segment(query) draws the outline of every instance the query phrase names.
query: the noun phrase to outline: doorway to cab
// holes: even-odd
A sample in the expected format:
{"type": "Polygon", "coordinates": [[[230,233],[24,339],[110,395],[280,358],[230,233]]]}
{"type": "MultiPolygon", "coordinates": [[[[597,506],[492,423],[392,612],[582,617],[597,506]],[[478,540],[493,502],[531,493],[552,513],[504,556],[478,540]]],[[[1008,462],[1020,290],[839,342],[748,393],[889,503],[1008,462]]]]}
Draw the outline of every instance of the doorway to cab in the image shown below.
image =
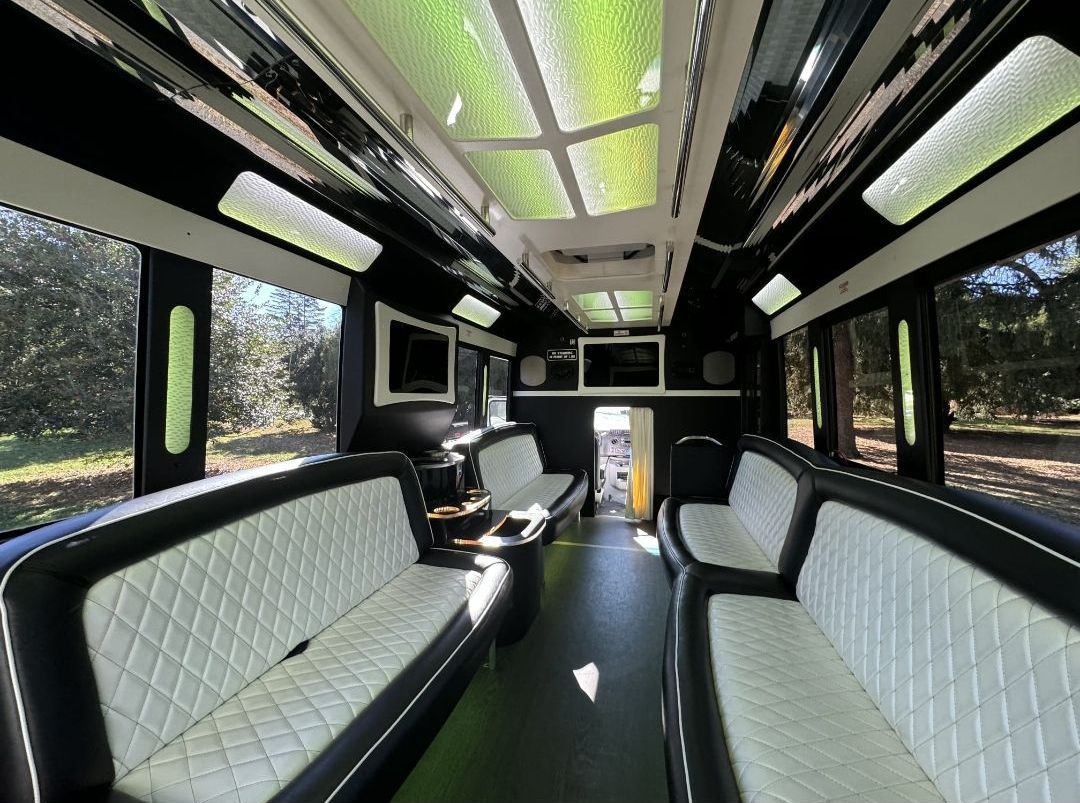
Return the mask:
{"type": "Polygon", "coordinates": [[[598,407],[594,412],[594,487],[596,515],[626,517],[627,489],[630,475],[632,454],[630,430],[630,407],[598,407]]]}

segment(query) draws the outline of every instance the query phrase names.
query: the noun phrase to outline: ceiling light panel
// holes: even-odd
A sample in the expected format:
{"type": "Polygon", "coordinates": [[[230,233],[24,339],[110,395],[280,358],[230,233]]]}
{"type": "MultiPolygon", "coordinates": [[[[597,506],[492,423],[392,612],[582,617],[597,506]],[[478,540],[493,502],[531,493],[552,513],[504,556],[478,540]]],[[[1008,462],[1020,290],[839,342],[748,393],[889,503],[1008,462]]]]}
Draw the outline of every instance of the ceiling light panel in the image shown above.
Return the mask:
{"type": "Polygon", "coordinates": [[[980,81],[862,194],[865,202],[895,225],[905,224],[1012,151],[1080,105],[1080,57],[1046,36],[1035,36],[1024,41],[980,81]]]}
{"type": "Polygon", "coordinates": [[[614,293],[618,307],[642,307],[647,306],[651,307],[653,300],[653,295],[651,291],[644,290],[628,291],[616,290],[614,293]]]}
{"type": "Polygon", "coordinates": [[[252,172],[243,172],[235,180],[217,205],[222,214],[349,269],[359,272],[367,270],[382,250],[379,243],[343,223],[295,195],[252,172]]]}
{"type": "Polygon", "coordinates": [[[625,309],[621,308],[619,311],[623,321],[630,322],[649,320],[653,319],[653,311],[651,307],[645,307],[643,308],[629,308],[625,309]]]}
{"type": "Polygon", "coordinates": [[[650,206],[656,203],[657,189],[657,169],[658,125],[647,124],[623,130],[570,145],[567,150],[587,210],[590,215],[601,215],[650,206]]]}
{"type": "Polygon", "coordinates": [[[612,309],[613,307],[609,294],[605,292],[594,292],[574,295],[573,297],[581,309],[587,311],[591,310],[612,309]]]}
{"type": "Polygon", "coordinates": [[[451,312],[461,318],[484,328],[490,327],[501,314],[501,312],[471,295],[465,294],[451,312]]]}
{"type": "Polygon", "coordinates": [[[506,43],[488,0],[347,0],[349,7],[454,140],[465,141],[530,138],[539,136],[541,131],[506,43]]]}
{"type": "Polygon", "coordinates": [[[796,287],[782,274],[776,274],[752,299],[753,303],[768,315],[772,315],[796,299],[801,295],[801,291],[796,287]]]}
{"type": "Polygon", "coordinates": [[[659,103],[663,0],[580,0],[576,2],[553,2],[549,0],[517,0],[558,124],[563,131],[573,131],[655,108],[659,103]]]}
{"type": "Polygon", "coordinates": [[[598,323],[615,323],[619,320],[614,310],[610,309],[598,309],[596,310],[587,310],[586,314],[591,322],[598,323]]]}
{"type": "Polygon", "coordinates": [[[572,205],[560,178],[552,154],[546,150],[501,150],[497,151],[472,151],[466,153],[467,158],[488,185],[494,195],[510,216],[516,219],[566,219],[574,217],[572,205]]]}

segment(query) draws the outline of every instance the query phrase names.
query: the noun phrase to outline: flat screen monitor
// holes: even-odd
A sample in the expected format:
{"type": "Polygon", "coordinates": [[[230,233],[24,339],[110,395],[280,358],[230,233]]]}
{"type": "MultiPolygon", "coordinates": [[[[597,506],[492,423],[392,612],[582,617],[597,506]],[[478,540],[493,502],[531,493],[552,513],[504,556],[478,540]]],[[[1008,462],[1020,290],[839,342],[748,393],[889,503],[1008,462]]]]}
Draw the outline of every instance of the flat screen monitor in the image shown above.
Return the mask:
{"type": "Polygon", "coordinates": [[[586,392],[604,389],[633,390],[643,392],[663,392],[663,341],[659,337],[650,337],[581,339],[580,378],[580,389],[586,392]]]}
{"type": "Polygon", "coordinates": [[[445,326],[420,319],[394,309],[381,302],[375,302],[376,332],[376,362],[374,400],[376,406],[418,401],[430,401],[453,404],[455,397],[454,376],[455,372],[456,330],[453,326],[445,326]]]}

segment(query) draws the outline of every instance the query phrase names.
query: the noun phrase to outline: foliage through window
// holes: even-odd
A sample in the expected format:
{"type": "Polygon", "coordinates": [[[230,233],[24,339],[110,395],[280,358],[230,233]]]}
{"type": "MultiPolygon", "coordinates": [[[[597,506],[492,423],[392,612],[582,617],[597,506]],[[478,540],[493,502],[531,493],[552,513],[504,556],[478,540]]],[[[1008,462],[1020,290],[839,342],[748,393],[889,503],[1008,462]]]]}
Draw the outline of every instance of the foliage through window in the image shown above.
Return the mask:
{"type": "Polygon", "coordinates": [[[459,346],[457,350],[456,365],[456,408],[448,439],[454,439],[460,437],[474,428],[478,417],[476,413],[477,408],[478,374],[479,364],[477,351],[459,346]]]}
{"type": "Polygon", "coordinates": [[[486,417],[486,425],[495,426],[506,422],[508,413],[509,360],[492,356],[489,360],[488,387],[486,417]]]}
{"type": "Polygon", "coordinates": [[[945,434],[946,483],[1008,498],[1080,524],[1080,250],[1076,233],[937,287],[935,294],[937,312],[945,434]]]}
{"type": "Polygon", "coordinates": [[[304,295],[215,269],[213,280],[208,417],[209,439],[206,458],[207,476],[302,456],[332,452],[336,449],[336,418],[341,317],[341,307],[304,295]]]}
{"type": "Polygon", "coordinates": [[[0,386],[0,530],[43,523],[130,498],[133,486],[133,424],[140,252],[129,244],[0,206],[0,386]]]}
{"type": "Polygon", "coordinates": [[[787,334],[784,339],[784,356],[787,414],[787,437],[813,448],[814,440],[811,400],[812,391],[810,375],[807,330],[804,328],[787,334]]]}
{"type": "Polygon", "coordinates": [[[837,442],[838,451],[845,457],[887,471],[896,471],[896,443],[891,363],[890,332],[887,310],[882,309],[847,320],[832,327],[832,341],[835,376],[837,442]]]}

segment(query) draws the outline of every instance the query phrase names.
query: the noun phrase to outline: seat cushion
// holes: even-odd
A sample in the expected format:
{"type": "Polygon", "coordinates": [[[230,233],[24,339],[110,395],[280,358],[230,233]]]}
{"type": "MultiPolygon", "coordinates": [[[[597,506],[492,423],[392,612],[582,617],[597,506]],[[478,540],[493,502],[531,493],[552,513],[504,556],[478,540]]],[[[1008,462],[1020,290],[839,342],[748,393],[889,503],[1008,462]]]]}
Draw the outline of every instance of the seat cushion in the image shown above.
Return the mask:
{"type": "Polygon", "coordinates": [[[859,800],[864,801],[942,801],[940,794],[808,613],[796,601],[719,593],[709,598],[709,635],[715,688],[730,757],[743,801],[859,800]]]}
{"type": "Polygon", "coordinates": [[[729,496],[727,501],[745,529],[762,550],[770,562],[772,571],[776,569],[788,534],[795,508],[798,486],[797,479],[784,467],[758,452],[744,451],[741,456],[729,496]]]}
{"type": "Polygon", "coordinates": [[[550,510],[564,493],[570,488],[575,478],[572,474],[545,473],[536,477],[515,493],[503,499],[501,503],[496,503],[493,495],[492,502],[493,507],[509,510],[525,510],[535,504],[546,510],[550,510]]]}
{"type": "Polygon", "coordinates": [[[474,444],[473,451],[484,486],[491,494],[491,504],[498,509],[514,509],[508,502],[542,474],[544,467],[538,448],[536,438],[531,430],[495,441],[489,445],[481,443],[474,444]]]}
{"type": "Polygon", "coordinates": [[[285,787],[429,644],[469,598],[480,577],[480,572],[420,564],[411,566],[313,638],[302,652],[283,660],[119,780],[115,789],[141,799],[159,801],[264,801],[285,787]]]}
{"type": "Polygon", "coordinates": [[[707,503],[684,503],[679,508],[679,535],[693,558],[700,562],[742,569],[765,571],[776,571],[776,565],[772,563],[747,531],[731,507],[726,505],[707,503]]]}

